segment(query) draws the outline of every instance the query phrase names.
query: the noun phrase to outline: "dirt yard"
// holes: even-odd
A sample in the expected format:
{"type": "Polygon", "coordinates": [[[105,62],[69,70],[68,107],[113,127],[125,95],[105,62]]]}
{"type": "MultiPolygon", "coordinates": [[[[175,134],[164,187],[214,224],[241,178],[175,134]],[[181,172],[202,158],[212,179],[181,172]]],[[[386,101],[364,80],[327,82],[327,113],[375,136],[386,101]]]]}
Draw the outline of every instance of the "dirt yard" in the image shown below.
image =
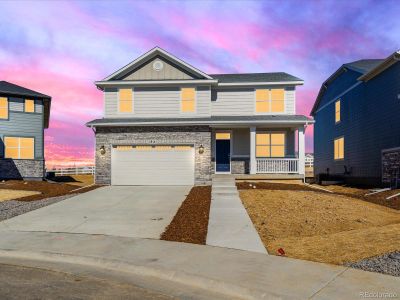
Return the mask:
{"type": "Polygon", "coordinates": [[[198,244],[205,244],[207,235],[211,198],[211,186],[196,186],[198,187],[193,187],[174,217],[172,221],[161,236],[162,241],[163,240],[182,242],[198,244]]]}
{"type": "Polygon", "coordinates": [[[239,183],[240,196],[269,253],[276,254],[279,248],[283,248],[287,256],[301,259],[338,264],[357,261],[366,258],[394,251],[400,250],[400,211],[367,202],[355,197],[362,197],[361,194],[349,196],[347,190],[341,190],[342,194],[333,194],[312,189],[303,185],[291,184],[255,183],[256,189],[250,187],[249,183],[239,183]]]}
{"type": "Polygon", "coordinates": [[[29,196],[40,194],[40,192],[32,191],[11,190],[6,189],[2,189],[1,191],[0,189],[0,202],[29,196]]]}
{"type": "Polygon", "coordinates": [[[12,198],[13,200],[24,201],[31,201],[40,200],[46,198],[60,196],[68,194],[72,192],[75,193],[82,193],[100,187],[95,185],[75,191],[79,186],[63,182],[57,183],[52,183],[44,181],[33,181],[11,180],[7,180],[9,181],[0,182],[0,195],[10,192],[5,192],[12,190],[16,193],[17,198],[12,198]],[[17,193],[23,193],[18,197],[17,193]],[[29,195],[26,193],[30,193],[29,195]]]}
{"type": "Polygon", "coordinates": [[[58,176],[53,179],[53,181],[60,182],[80,187],[86,186],[90,185],[94,183],[94,176],[92,175],[80,174],[82,175],[74,175],[62,176],[58,176]]]}

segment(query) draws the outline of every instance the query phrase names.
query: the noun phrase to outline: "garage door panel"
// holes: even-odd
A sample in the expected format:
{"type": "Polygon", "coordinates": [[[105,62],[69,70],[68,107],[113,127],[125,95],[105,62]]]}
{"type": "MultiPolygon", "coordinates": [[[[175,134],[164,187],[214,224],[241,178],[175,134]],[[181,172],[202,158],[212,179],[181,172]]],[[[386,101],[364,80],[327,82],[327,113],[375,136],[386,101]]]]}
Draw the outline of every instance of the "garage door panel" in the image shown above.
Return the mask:
{"type": "Polygon", "coordinates": [[[118,149],[113,148],[112,155],[112,160],[111,173],[113,185],[194,185],[194,147],[184,150],[180,149],[168,148],[164,150],[160,148],[143,150],[142,148],[137,149],[133,148],[129,150],[118,151],[118,149]]]}

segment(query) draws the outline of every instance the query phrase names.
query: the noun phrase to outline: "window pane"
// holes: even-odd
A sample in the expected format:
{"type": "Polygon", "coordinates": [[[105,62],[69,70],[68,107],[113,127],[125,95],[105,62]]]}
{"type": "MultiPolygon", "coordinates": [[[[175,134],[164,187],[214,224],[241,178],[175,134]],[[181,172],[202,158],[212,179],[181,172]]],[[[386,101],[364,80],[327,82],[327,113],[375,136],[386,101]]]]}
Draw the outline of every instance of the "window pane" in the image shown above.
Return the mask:
{"type": "Polygon", "coordinates": [[[284,101],[272,101],[271,104],[271,112],[284,112],[284,101]]]}
{"type": "Polygon", "coordinates": [[[195,98],[195,88],[182,88],[181,90],[182,100],[194,100],[195,98]]]}
{"type": "Polygon", "coordinates": [[[18,155],[19,157],[19,152],[18,148],[12,148],[6,147],[5,150],[5,158],[19,159],[17,158],[19,158],[18,155]]]}
{"type": "Polygon", "coordinates": [[[230,133],[216,133],[216,139],[219,140],[229,140],[230,138],[230,133]]]}
{"type": "Polygon", "coordinates": [[[136,150],[143,151],[151,151],[153,149],[152,146],[140,145],[141,146],[136,146],[136,150]]]}
{"type": "Polygon", "coordinates": [[[131,101],[132,99],[132,89],[120,89],[119,92],[119,97],[120,101],[131,101]]]}
{"type": "Polygon", "coordinates": [[[257,89],[256,92],[256,101],[265,101],[269,100],[269,90],[265,89],[257,89]]]}
{"type": "Polygon", "coordinates": [[[275,133],[271,134],[271,144],[276,145],[284,145],[285,143],[285,134],[283,133],[275,133]]]}
{"type": "Polygon", "coordinates": [[[337,101],[335,104],[335,122],[339,122],[340,121],[340,117],[341,113],[340,114],[341,108],[340,101],[337,101]]]}
{"type": "Polygon", "coordinates": [[[269,112],[269,102],[256,102],[256,112],[269,112]]]}
{"type": "Polygon", "coordinates": [[[257,133],[256,136],[256,144],[259,145],[269,145],[270,143],[270,134],[264,133],[257,133]]]}
{"type": "Polygon", "coordinates": [[[26,99],[25,102],[25,112],[34,112],[35,110],[34,100],[28,99],[26,99]]]}
{"type": "Polygon", "coordinates": [[[19,147],[19,139],[15,137],[5,137],[4,142],[5,142],[5,146],[8,147],[19,147]]]}
{"type": "Polygon", "coordinates": [[[32,138],[20,138],[20,147],[29,148],[33,148],[34,146],[34,139],[32,138]]]}
{"type": "Polygon", "coordinates": [[[339,148],[338,151],[338,157],[341,159],[345,158],[344,157],[344,138],[340,138],[338,142],[339,146],[337,147],[339,148]]]}
{"type": "Polygon", "coordinates": [[[0,97],[0,108],[3,108],[8,106],[8,99],[5,97],[0,97]]]}
{"type": "Polygon", "coordinates": [[[284,157],[285,153],[284,148],[284,146],[271,146],[271,157],[284,157]]]}
{"type": "Polygon", "coordinates": [[[271,89],[271,100],[274,101],[283,101],[284,99],[284,89],[271,89]]]}
{"type": "Polygon", "coordinates": [[[154,149],[158,151],[166,151],[174,149],[171,147],[173,146],[165,145],[158,145],[160,146],[155,146],[155,148],[154,149]]]}
{"type": "Polygon", "coordinates": [[[194,112],[195,110],[195,102],[193,101],[182,101],[182,112],[194,112]]]}
{"type": "Polygon", "coordinates": [[[174,146],[174,149],[178,151],[184,151],[191,150],[192,148],[192,146],[187,146],[183,145],[181,146],[174,146]]]}
{"type": "Polygon", "coordinates": [[[133,105],[132,101],[120,101],[120,107],[119,105],[120,112],[132,112],[132,103],[133,105]]]}
{"type": "Polygon", "coordinates": [[[270,157],[270,146],[256,146],[256,157],[270,157]]]}
{"type": "Polygon", "coordinates": [[[133,149],[133,147],[131,146],[118,146],[116,147],[118,151],[129,151],[133,149]]]}
{"type": "Polygon", "coordinates": [[[20,158],[23,159],[34,159],[34,149],[32,148],[21,148],[20,151],[20,158]]]}
{"type": "Polygon", "coordinates": [[[0,118],[3,119],[7,119],[8,117],[8,108],[6,107],[0,107],[0,118]]]}

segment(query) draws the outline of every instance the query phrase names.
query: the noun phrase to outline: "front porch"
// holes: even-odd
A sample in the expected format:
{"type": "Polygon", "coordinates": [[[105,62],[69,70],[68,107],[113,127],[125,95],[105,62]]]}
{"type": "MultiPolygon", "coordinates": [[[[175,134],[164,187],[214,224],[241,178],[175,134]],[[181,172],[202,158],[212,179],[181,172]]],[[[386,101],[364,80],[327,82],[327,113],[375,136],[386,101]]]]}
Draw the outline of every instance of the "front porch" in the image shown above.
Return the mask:
{"type": "Polygon", "coordinates": [[[234,174],[236,179],[296,179],[303,178],[305,173],[305,139],[304,135],[305,129],[304,125],[295,127],[289,125],[285,126],[273,127],[269,126],[222,128],[212,128],[212,162],[213,174],[234,174]]]}

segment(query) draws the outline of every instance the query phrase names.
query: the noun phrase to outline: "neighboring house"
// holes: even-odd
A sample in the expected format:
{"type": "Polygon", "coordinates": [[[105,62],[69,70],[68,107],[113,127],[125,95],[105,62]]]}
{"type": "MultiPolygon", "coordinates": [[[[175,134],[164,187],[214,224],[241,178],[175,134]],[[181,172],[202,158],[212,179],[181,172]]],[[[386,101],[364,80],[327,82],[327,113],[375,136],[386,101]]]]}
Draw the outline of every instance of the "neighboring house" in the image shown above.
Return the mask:
{"type": "Polygon", "coordinates": [[[96,183],[122,185],[187,185],[208,183],[213,173],[252,174],[293,174],[294,177],[303,178],[304,172],[305,142],[304,137],[305,126],[314,122],[305,116],[296,114],[295,95],[295,87],[304,83],[301,79],[285,73],[235,74],[206,74],[160,48],[156,47],[101,81],[95,82],[96,86],[104,92],[104,118],[91,121],[86,125],[94,129],[96,138],[96,183]],[[296,147],[296,135],[298,135],[298,147],[296,147]]]}
{"type": "Polygon", "coordinates": [[[42,179],[44,175],[44,129],[49,127],[49,123],[51,97],[17,85],[4,81],[0,81],[0,179],[42,179]]]}
{"type": "Polygon", "coordinates": [[[400,73],[399,52],[395,52],[386,59],[364,59],[342,65],[338,70],[323,83],[311,113],[315,117],[314,134],[314,149],[315,163],[314,168],[315,174],[321,178],[327,174],[340,177],[350,183],[369,185],[375,185],[386,184],[400,176],[400,73]]]}

